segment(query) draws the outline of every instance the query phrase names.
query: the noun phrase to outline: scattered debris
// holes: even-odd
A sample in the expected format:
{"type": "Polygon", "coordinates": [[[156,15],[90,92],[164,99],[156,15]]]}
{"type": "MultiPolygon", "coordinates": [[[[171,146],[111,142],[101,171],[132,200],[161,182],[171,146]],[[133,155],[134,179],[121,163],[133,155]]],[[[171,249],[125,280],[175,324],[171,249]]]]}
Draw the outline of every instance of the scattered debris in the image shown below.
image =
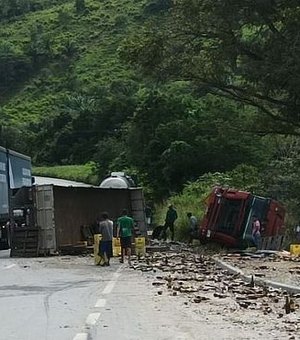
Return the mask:
{"type": "MultiPolygon", "coordinates": [[[[285,326],[284,330],[290,332],[295,332],[297,328],[298,317],[293,321],[295,319],[285,319],[289,315],[297,315],[295,312],[300,309],[296,299],[300,299],[300,294],[289,295],[280,289],[256,284],[256,277],[267,277],[269,273],[275,274],[274,271],[275,264],[283,257],[285,262],[287,257],[287,252],[277,252],[273,251],[260,253],[253,257],[251,253],[235,254],[229,254],[222,257],[241,268],[240,264],[244,265],[251,264],[252,273],[250,282],[243,281],[240,274],[232,274],[216,265],[211,256],[194,253],[181,244],[168,244],[169,251],[157,251],[138,258],[133,263],[133,269],[145,272],[157,272],[159,275],[153,275],[153,280],[152,285],[158,288],[157,295],[162,295],[165,289],[169,296],[182,296],[186,300],[182,303],[187,306],[206,303],[207,304],[215,303],[226,304],[230,301],[235,301],[235,305],[221,309],[219,314],[228,313],[222,310],[231,310],[232,312],[242,310],[254,310],[274,318],[280,319],[285,326]],[[265,264],[262,261],[270,262],[265,264]]],[[[288,269],[294,271],[293,273],[300,271],[300,266],[294,266],[288,269]]]]}

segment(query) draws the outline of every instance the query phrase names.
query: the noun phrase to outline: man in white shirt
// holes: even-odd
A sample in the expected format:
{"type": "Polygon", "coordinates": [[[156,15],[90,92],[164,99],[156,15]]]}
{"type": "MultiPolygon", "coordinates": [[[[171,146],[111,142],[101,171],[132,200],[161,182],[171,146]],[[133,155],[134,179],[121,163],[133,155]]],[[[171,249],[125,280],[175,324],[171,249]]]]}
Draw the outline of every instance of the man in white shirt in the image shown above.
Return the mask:
{"type": "Polygon", "coordinates": [[[198,232],[198,221],[196,217],[190,212],[189,213],[188,211],[187,216],[189,220],[189,227],[188,225],[189,231],[189,240],[188,244],[192,244],[193,240],[193,239],[197,238],[198,232]]]}

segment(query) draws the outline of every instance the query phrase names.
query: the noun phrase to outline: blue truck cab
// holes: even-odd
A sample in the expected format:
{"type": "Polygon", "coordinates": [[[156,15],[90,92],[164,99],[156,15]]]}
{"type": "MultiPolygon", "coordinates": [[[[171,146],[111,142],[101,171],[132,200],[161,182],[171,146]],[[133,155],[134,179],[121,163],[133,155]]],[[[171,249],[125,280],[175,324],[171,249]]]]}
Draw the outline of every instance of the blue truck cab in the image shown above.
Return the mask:
{"type": "Polygon", "coordinates": [[[8,224],[10,217],[10,208],[12,191],[25,186],[29,188],[32,184],[32,174],[31,158],[27,156],[17,152],[5,148],[0,146],[0,249],[7,249],[9,246],[8,224]]]}

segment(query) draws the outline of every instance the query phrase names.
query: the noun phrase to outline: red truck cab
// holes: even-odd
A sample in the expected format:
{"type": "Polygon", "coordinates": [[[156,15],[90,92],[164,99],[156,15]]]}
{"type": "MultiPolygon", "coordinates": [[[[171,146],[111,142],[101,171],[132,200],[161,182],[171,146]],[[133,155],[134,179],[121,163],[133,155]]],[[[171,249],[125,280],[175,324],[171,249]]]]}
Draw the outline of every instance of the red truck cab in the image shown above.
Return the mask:
{"type": "Polygon", "coordinates": [[[285,211],[282,205],[273,199],[256,196],[248,192],[232,189],[219,187],[215,187],[206,200],[207,208],[203,219],[200,225],[200,240],[205,241],[213,241],[229,247],[238,248],[243,248],[253,245],[252,232],[252,228],[254,216],[258,218],[261,224],[262,249],[276,249],[280,247],[283,241],[284,231],[284,221],[285,211]]]}

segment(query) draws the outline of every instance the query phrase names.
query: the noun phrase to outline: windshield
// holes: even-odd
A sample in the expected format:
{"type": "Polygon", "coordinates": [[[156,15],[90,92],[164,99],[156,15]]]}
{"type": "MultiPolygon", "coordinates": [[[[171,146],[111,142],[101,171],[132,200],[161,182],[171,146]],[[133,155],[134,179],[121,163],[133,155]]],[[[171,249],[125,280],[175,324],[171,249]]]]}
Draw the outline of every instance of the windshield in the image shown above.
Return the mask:
{"type": "Polygon", "coordinates": [[[265,220],[268,209],[269,204],[269,200],[264,198],[258,197],[254,197],[253,200],[252,204],[247,215],[247,220],[244,221],[245,225],[243,238],[246,239],[252,239],[252,223],[255,215],[259,220],[263,225],[265,220]]]}
{"type": "Polygon", "coordinates": [[[224,198],[223,198],[220,203],[220,209],[217,221],[216,222],[216,231],[222,232],[231,235],[235,234],[235,231],[238,225],[238,219],[243,202],[242,200],[232,200],[224,198]]]}

